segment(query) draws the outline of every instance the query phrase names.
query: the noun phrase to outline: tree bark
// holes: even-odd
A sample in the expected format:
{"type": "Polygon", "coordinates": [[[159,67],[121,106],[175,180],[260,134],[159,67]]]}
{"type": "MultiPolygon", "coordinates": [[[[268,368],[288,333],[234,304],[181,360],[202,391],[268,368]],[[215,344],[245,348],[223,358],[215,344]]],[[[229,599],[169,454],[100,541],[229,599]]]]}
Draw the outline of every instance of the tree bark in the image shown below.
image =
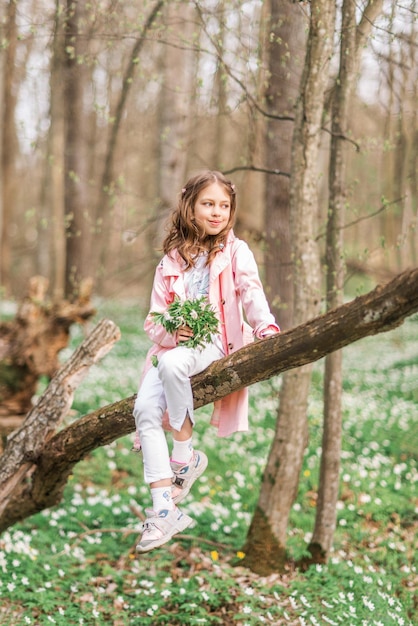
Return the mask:
{"type": "MultiPolygon", "coordinates": [[[[227,104],[228,98],[227,87],[225,77],[225,71],[222,62],[218,56],[213,84],[213,93],[212,98],[216,107],[216,113],[213,145],[212,150],[212,157],[213,169],[223,171],[225,168],[226,151],[228,139],[227,128],[229,121],[227,114],[228,108],[227,104]]],[[[224,53],[226,47],[227,33],[224,16],[225,10],[225,0],[220,0],[217,6],[218,9],[216,17],[218,21],[217,28],[218,53],[224,53]]]]}
{"type": "Polygon", "coordinates": [[[66,364],[53,379],[37,405],[30,411],[21,427],[9,436],[6,448],[0,459],[0,516],[7,506],[14,490],[33,469],[33,465],[46,447],[46,443],[70,408],[75,390],[91,366],[104,356],[113,346],[114,342],[120,338],[120,331],[113,322],[103,319],[75,352],[66,364]]]}
{"type": "Polygon", "coordinates": [[[55,21],[53,47],[53,56],[51,68],[51,92],[50,101],[51,119],[50,140],[51,153],[50,157],[52,161],[49,167],[50,177],[50,205],[53,235],[52,241],[54,270],[52,288],[54,298],[58,300],[64,298],[65,288],[66,259],[64,191],[65,187],[64,166],[64,116],[63,112],[65,108],[64,95],[64,87],[62,76],[63,59],[65,54],[61,41],[63,34],[62,16],[60,14],[60,5],[56,0],[55,11],[55,21]]]}
{"type": "Polygon", "coordinates": [[[176,195],[180,190],[186,176],[187,158],[187,148],[189,143],[192,118],[191,109],[193,101],[196,61],[196,53],[193,49],[193,44],[196,26],[196,10],[193,5],[185,3],[167,4],[164,9],[166,21],[169,25],[169,32],[172,38],[172,45],[166,45],[164,52],[162,73],[163,79],[158,114],[159,118],[158,123],[161,133],[159,148],[158,185],[159,204],[154,236],[154,244],[158,249],[164,236],[164,227],[169,213],[176,204],[176,195]]]}
{"type": "Polygon", "coordinates": [[[53,377],[59,369],[58,353],[68,345],[71,324],[84,323],[92,317],[96,312],[90,300],[91,293],[89,284],[83,285],[82,297],[72,303],[67,301],[51,302],[47,297],[48,280],[37,275],[31,279],[27,295],[19,306],[15,319],[0,324],[0,437],[7,435],[23,422],[24,417],[32,407],[32,400],[41,376],[53,377]]]}
{"type": "MultiPolygon", "coordinates": [[[[343,242],[345,207],[347,200],[345,190],[345,183],[347,164],[347,144],[344,138],[348,136],[349,113],[351,102],[351,96],[362,51],[374,21],[382,9],[382,0],[371,0],[365,8],[358,28],[356,24],[355,5],[351,0],[344,0],[342,8],[342,19],[339,72],[333,91],[331,114],[331,144],[329,162],[329,204],[327,224],[326,251],[326,278],[327,292],[326,297],[327,311],[342,304],[345,270],[343,255],[343,242]]],[[[336,508],[338,497],[342,426],[342,382],[343,358],[342,351],[335,351],[325,357],[324,394],[324,420],[318,496],[314,532],[308,549],[311,556],[303,560],[303,566],[312,562],[326,562],[332,545],[336,522],[336,508]]]]}
{"type": "Polygon", "coordinates": [[[11,286],[11,263],[10,222],[15,207],[16,195],[16,174],[15,169],[17,144],[15,118],[16,98],[14,80],[16,67],[15,60],[16,56],[17,36],[16,18],[17,4],[16,0],[9,0],[6,12],[6,25],[4,37],[5,45],[3,74],[4,78],[2,87],[3,95],[1,141],[1,190],[2,194],[0,211],[0,283],[5,290],[6,294],[10,294],[11,286]]]}
{"type": "MultiPolygon", "coordinates": [[[[391,330],[402,323],[405,318],[418,311],[418,268],[401,274],[388,284],[375,290],[321,316],[284,333],[247,346],[239,351],[216,362],[192,379],[195,409],[201,407],[234,391],[279,374],[287,370],[313,362],[336,350],[367,336],[391,330]]],[[[36,458],[31,458],[30,479],[22,483],[17,481],[7,506],[0,517],[0,531],[41,510],[59,503],[67,480],[74,466],[93,450],[134,431],[132,412],[135,396],[131,396],[87,415],[50,437],[36,458]]],[[[18,471],[13,462],[10,467],[0,458],[2,472],[7,472],[8,480],[13,480],[13,470],[18,471]]],[[[269,561],[264,553],[263,562],[269,561]]]]}
{"type": "Polygon", "coordinates": [[[64,188],[65,190],[64,161],[64,112],[65,108],[63,74],[65,55],[63,42],[64,30],[64,23],[61,7],[60,0],[55,0],[54,27],[51,44],[50,79],[50,102],[49,119],[50,123],[47,139],[47,152],[44,169],[40,202],[40,224],[38,230],[37,262],[38,274],[51,278],[51,282],[54,299],[59,300],[64,299],[66,256],[64,188]]]}
{"type": "MultiPolygon", "coordinates": [[[[292,166],[290,184],[290,221],[292,248],[294,296],[293,305],[294,314],[293,323],[299,324],[318,315],[321,299],[321,279],[319,250],[317,241],[318,213],[319,147],[326,90],[328,83],[335,24],[335,3],[331,0],[312,0],[310,7],[310,24],[306,56],[299,97],[296,108],[292,149],[292,166]]],[[[260,568],[260,572],[277,569],[283,564],[285,557],[286,532],[289,514],[295,497],[307,439],[307,407],[311,376],[311,365],[306,365],[295,372],[288,373],[284,378],[280,396],[280,405],[275,436],[262,483],[259,500],[249,531],[245,548],[246,555],[244,563],[252,568],[260,568]]]]}
{"type": "MultiPolygon", "coordinates": [[[[326,243],[326,299],[327,311],[343,304],[345,266],[344,262],[343,239],[346,198],[345,187],[347,163],[347,147],[344,137],[348,136],[349,109],[356,72],[355,56],[356,44],[356,36],[355,3],[351,0],[343,0],[342,15],[339,74],[337,78],[332,108],[329,189],[329,201],[326,243]]],[[[324,419],[318,495],[314,533],[308,549],[314,560],[320,562],[326,562],[333,540],[336,522],[336,507],[338,498],[342,424],[342,351],[336,351],[325,358],[324,397],[324,419]]]]}
{"type": "MultiPolygon", "coordinates": [[[[414,266],[418,265],[418,111],[416,105],[412,109],[412,121],[411,156],[410,169],[408,178],[409,182],[409,194],[408,201],[410,204],[410,208],[412,215],[412,221],[410,229],[410,241],[411,259],[414,266]]],[[[418,40],[418,26],[415,21],[411,37],[410,50],[410,65],[416,69],[418,66],[418,52],[416,46],[412,44],[418,40]]],[[[414,80],[412,88],[411,102],[416,103],[418,100],[418,80],[414,80]]]]}
{"type": "MultiPolygon", "coordinates": [[[[306,19],[300,5],[290,0],[270,0],[266,8],[268,23],[266,27],[266,50],[268,70],[268,85],[265,96],[266,102],[266,109],[271,116],[265,121],[265,150],[266,167],[272,171],[291,172],[291,150],[294,122],[289,119],[281,120],[282,116],[289,118],[293,117],[298,94],[306,46],[306,19]]],[[[265,230],[266,234],[265,267],[267,291],[272,310],[283,331],[293,327],[293,268],[291,250],[290,223],[290,206],[289,199],[290,181],[288,177],[269,174],[265,181],[265,230]]]]}
{"type": "Polygon", "coordinates": [[[64,121],[65,125],[65,150],[64,154],[65,174],[65,195],[66,247],[65,296],[70,299],[76,299],[81,280],[90,276],[91,247],[90,243],[91,229],[91,216],[89,209],[88,183],[89,178],[87,152],[88,132],[88,122],[84,101],[86,97],[87,73],[86,62],[87,38],[84,31],[87,26],[85,16],[85,3],[80,0],[66,0],[65,47],[66,56],[64,65],[65,97],[64,121]]]}

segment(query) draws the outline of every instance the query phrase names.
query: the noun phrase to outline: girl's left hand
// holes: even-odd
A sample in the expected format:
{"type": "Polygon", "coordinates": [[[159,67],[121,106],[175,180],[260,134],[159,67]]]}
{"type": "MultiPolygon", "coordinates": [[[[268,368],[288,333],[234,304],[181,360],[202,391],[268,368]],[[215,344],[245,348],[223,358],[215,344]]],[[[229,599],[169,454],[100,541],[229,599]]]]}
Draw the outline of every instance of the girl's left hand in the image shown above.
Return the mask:
{"type": "Polygon", "coordinates": [[[267,338],[277,334],[281,331],[277,329],[278,328],[272,326],[268,326],[265,330],[260,333],[260,337],[263,338],[267,338]]]}
{"type": "Polygon", "coordinates": [[[187,326],[182,326],[177,329],[175,339],[176,337],[176,343],[178,344],[182,342],[188,341],[192,336],[193,338],[193,332],[191,328],[187,326]]]}

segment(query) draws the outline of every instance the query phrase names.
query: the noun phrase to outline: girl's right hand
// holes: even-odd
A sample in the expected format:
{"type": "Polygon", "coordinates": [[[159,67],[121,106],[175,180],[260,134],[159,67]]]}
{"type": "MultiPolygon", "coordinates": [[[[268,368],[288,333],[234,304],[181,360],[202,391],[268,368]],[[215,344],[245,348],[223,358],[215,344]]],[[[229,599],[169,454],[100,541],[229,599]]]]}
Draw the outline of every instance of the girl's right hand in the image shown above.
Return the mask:
{"type": "Polygon", "coordinates": [[[187,326],[182,326],[177,329],[175,337],[177,346],[180,343],[188,341],[192,336],[193,338],[193,332],[191,328],[187,326]]]}

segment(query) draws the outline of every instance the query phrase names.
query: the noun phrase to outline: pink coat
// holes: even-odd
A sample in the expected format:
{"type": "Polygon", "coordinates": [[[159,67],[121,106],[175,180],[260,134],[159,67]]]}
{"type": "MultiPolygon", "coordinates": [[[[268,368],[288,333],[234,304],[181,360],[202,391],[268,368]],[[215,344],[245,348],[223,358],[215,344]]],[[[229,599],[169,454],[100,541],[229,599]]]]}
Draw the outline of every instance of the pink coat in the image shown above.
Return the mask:
{"type": "MultiPolygon", "coordinates": [[[[259,276],[255,259],[247,244],[236,237],[231,230],[224,248],[217,253],[210,266],[209,289],[209,300],[219,317],[223,347],[226,355],[234,352],[253,340],[254,335],[260,338],[264,330],[270,326],[279,331],[269,307],[259,276]],[[248,323],[243,320],[243,309],[248,323]]],[[[177,259],[166,255],[157,267],[151,296],[150,311],[164,312],[175,296],[186,299],[182,265],[177,259]]],[[[233,393],[215,402],[211,423],[218,428],[218,436],[228,436],[234,432],[248,430],[248,390],[244,389],[233,393]]],[[[147,355],[143,376],[151,366],[151,357],[160,355],[167,350],[176,347],[174,336],[166,331],[162,326],[154,323],[152,316],[148,315],[144,324],[144,328],[153,344],[147,355]]]]}

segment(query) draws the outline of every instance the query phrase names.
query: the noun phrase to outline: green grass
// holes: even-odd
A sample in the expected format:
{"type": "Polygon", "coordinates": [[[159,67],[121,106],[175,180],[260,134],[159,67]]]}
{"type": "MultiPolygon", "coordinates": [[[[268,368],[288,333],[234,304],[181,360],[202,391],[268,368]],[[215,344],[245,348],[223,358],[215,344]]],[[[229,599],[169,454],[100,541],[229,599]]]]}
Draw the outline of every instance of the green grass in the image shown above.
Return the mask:
{"type": "MultiPolygon", "coordinates": [[[[220,440],[209,422],[210,407],[199,409],[195,441],[209,456],[209,467],[182,508],[196,519],[196,525],[185,536],[147,555],[138,557],[134,549],[145,508],[150,505],[149,493],[142,479],[142,456],[131,452],[132,437],[126,437],[98,450],[77,466],[59,506],[39,513],[0,536],[0,625],[90,624],[191,626],[197,624],[245,625],[274,624],[369,626],[418,624],[414,595],[418,586],[414,540],[417,527],[416,481],[417,477],[418,357],[418,319],[417,315],[391,333],[368,338],[345,349],[343,453],[337,527],[333,552],[327,566],[313,566],[303,574],[291,565],[305,554],[313,528],[320,455],[322,411],[322,363],[316,363],[309,409],[310,439],[306,452],[297,499],[293,507],[288,532],[289,567],[286,572],[263,579],[240,566],[242,548],[256,502],[260,480],[273,436],[279,379],[253,386],[250,396],[251,432],[220,440]]],[[[123,306],[99,305],[100,315],[112,318],[122,328],[122,338],[100,364],[94,367],[77,390],[70,420],[99,407],[135,393],[148,345],[142,331],[142,320],[136,308],[127,303],[123,306]]],[[[63,355],[64,361],[82,338],[81,330],[74,327],[71,347],[63,355]]]]}

